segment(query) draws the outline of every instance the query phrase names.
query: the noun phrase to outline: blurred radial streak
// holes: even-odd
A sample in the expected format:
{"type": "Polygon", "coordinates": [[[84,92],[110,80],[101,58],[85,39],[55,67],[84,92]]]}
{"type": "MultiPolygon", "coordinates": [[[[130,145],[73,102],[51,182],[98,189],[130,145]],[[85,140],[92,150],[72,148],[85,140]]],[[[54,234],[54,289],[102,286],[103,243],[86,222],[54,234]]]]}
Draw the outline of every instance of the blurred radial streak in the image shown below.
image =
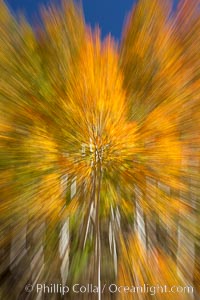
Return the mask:
{"type": "MultiPolygon", "coordinates": [[[[85,23],[82,10],[71,1],[65,0],[59,10],[54,4],[41,10],[43,25],[35,29],[22,16],[17,20],[11,15],[4,3],[0,1],[0,183],[1,200],[0,205],[0,299],[61,299],[61,294],[37,294],[36,284],[62,284],[70,287],[70,292],[65,295],[66,299],[112,299],[108,289],[101,293],[73,293],[72,288],[75,282],[84,285],[91,284],[101,291],[103,285],[134,286],[193,286],[193,293],[165,293],[158,291],[155,299],[199,299],[200,295],[200,172],[200,16],[199,1],[181,0],[176,11],[172,11],[172,2],[159,0],[140,0],[134,7],[127,20],[120,46],[109,36],[102,42],[99,27],[93,31],[85,23]],[[27,283],[32,284],[34,289],[30,295],[23,289],[27,283]]],[[[124,293],[111,294],[113,299],[151,299],[152,293],[124,293]]]]}

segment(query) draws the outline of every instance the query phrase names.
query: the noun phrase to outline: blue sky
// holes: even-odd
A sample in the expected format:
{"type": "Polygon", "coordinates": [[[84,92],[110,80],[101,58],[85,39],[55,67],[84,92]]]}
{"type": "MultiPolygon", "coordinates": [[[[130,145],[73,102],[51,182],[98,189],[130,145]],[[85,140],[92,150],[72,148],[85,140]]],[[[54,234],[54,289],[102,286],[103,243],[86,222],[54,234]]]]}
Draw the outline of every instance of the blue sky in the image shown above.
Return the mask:
{"type": "MultiPolygon", "coordinates": [[[[109,32],[118,40],[120,39],[121,33],[125,18],[132,7],[136,0],[82,0],[82,3],[84,11],[85,18],[87,23],[93,27],[98,24],[99,24],[102,33],[102,37],[105,37],[109,32]]],[[[26,15],[27,19],[31,22],[38,16],[38,9],[41,4],[47,4],[51,2],[50,0],[5,0],[9,7],[13,13],[17,13],[21,11],[26,15]]],[[[59,0],[53,0],[52,3],[59,3],[59,0]]],[[[179,1],[175,0],[175,4],[179,1]]]]}

